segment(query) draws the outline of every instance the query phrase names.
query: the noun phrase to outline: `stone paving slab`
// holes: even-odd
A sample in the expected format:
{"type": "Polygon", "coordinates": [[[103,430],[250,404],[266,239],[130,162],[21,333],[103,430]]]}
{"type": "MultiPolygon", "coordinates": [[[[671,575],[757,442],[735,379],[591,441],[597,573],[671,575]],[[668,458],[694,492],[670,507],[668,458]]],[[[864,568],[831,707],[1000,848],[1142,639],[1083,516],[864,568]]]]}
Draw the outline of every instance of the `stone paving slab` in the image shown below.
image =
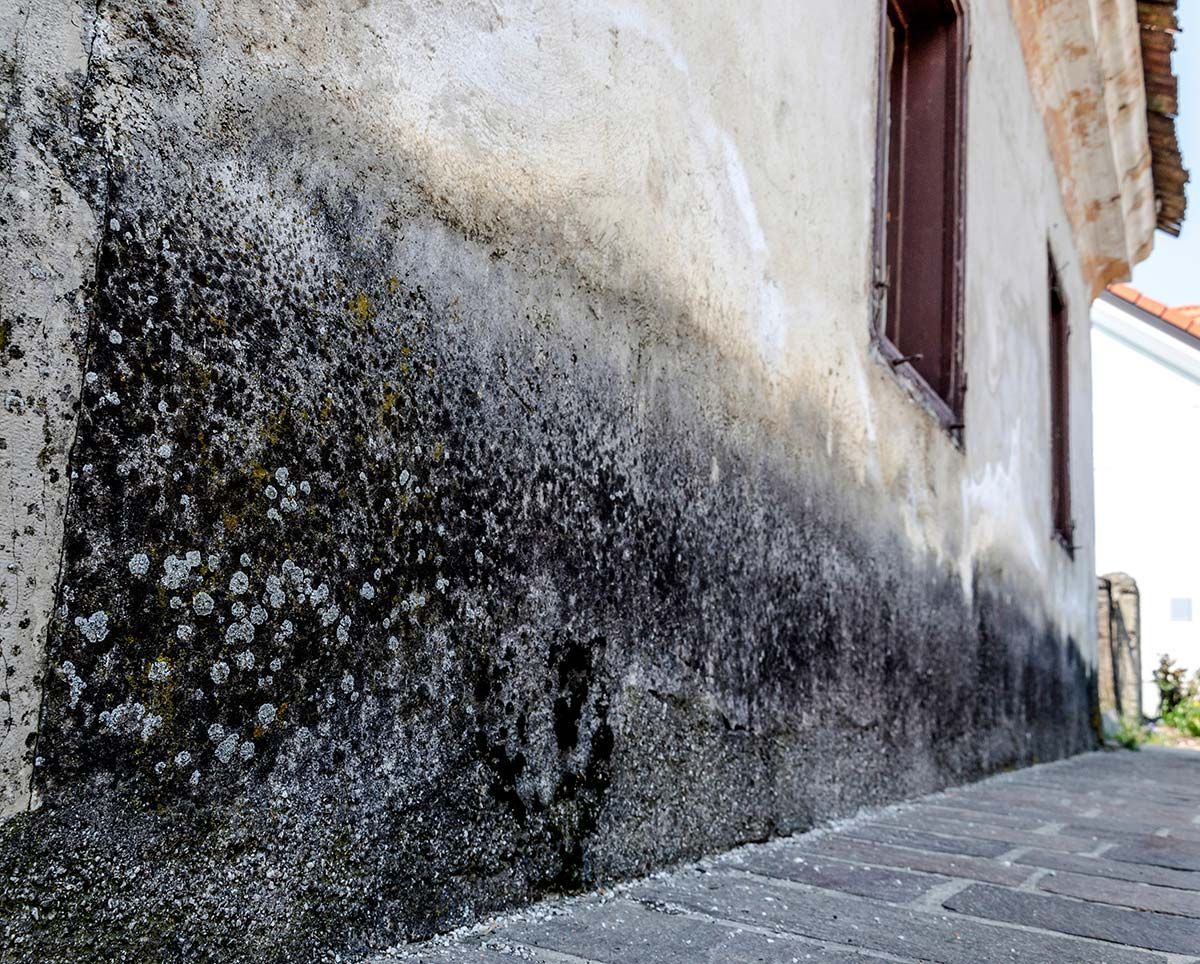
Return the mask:
{"type": "MultiPolygon", "coordinates": [[[[1079,954],[1080,949],[1067,938],[1021,929],[1010,929],[960,916],[922,910],[911,910],[836,894],[790,888],[772,881],[748,880],[711,873],[675,876],[635,888],[633,896],[668,907],[682,907],[714,917],[764,927],[804,937],[945,964],[976,964],[983,960],[1057,963],[1072,952],[1079,954]]],[[[1105,959],[1113,964],[1142,964],[1163,958],[1114,947],[1105,959]]]]}
{"type": "Polygon", "coordinates": [[[1062,826],[1062,833],[1073,835],[1085,835],[1099,834],[1110,840],[1134,840],[1164,832],[1169,837],[1196,843],[1200,842],[1200,826],[1193,830],[1183,827],[1158,823],[1098,818],[1075,818],[1062,826]]]}
{"type": "Polygon", "coordinates": [[[674,913],[663,913],[631,900],[615,900],[593,908],[586,917],[562,916],[539,922],[516,924],[505,929],[495,940],[567,954],[590,961],[601,961],[613,964],[641,964],[652,961],[656,964],[788,964],[800,960],[817,960],[842,964],[866,964],[886,959],[849,950],[833,949],[788,935],[755,931],[736,925],[718,923],[674,913]]]}
{"type": "Polygon", "coordinates": [[[1111,860],[1155,866],[1185,871],[1200,872],[1200,855],[1189,851],[1187,842],[1174,841],[1163,837],[1151,837],[1138,844],[1123,844],[1106,851],[1104,856],[1111,860]]]}
{"type": "Polygon", "coordinates": [[[1194,835],[1200,833],[1200,753],[1154,749],[1093,754],[1000,776],[788,839],[745,847],[686,868],[615,887],[601,894],[550,901],[424,945],[397,948],[369,960],[371,964],[400,959],[430,964],[498,964],[523,960],[546,964],[791,964],[802,961],[979,964],[1006,962],[1057,964],[1200,964],[1200,860],[1194,835]]]}
{"type": "Polygon", "coordinates": [[[898,818],[918,813],[932,818],[951,820],[963,823],[995,827],[1007,827],[1012,829],[1033,831],[1044,825],[1046,821],[1040,816],[1022,816],[1015,814],[1000,812],[990,812],[984,813],[974,810],[951,806],[947,803],[941,804],[928,803],[921,805],[919,810],[905,810],[898,814],[898,818]]]}
{"type": "Polygon", "coordinates": [[[915,813],[896,817],[896,822],[909,829],[921,830],[942,835],[947,835],[1006,843],[1005,851],[1015,846],[1032,846],[1072,853],[1088,853],[1096,849],[1099,837],[1093,836],[1068,836],[1058,833],[1023,830],[981,822],[967,822],[943,819],[915,813]]]}
{"type": "Polygon", "coordinates": [[[855,863],[833,858],[804,854],[781,848],[745,849],[716,863],[719,868],[739,869],[763,876],[794,881],[830,890],[897,903],[908,903],[916,900],[935,888],[947,883],[950,878],[931,874],[916,874],[897,869],[883,871],[877,866],[855,863]]]}
{"type": "Polygon", "coordinates": [[[798,840],[790,844],[796,852],[815,857],[828,856],[858,861],[880,868],[896,868],[1012,886],[1017,886],[1030,878],[1030,870],[1007,861],[983,859],[943,853],[930,853],[837,836],[828,836],[807,841],[798,840]]]}
{"type": "Polygon", "coordinates": [[[1013,849],[1011,845],[1003,842],[974,839],[958,836],[950,836],[887,826],[880,824],[865,824],[849,828],[846,832],[849,836],[859,839],[926,851],[990,858],[994,858],[1013,849]]]}
{"type": "Polygon", "coordinates": [[[944,900],[943,907],[963,914],[1154,950],[1185,954],[1200,952],[1200,921],[1185,918],[1082,902],[1061,897],[1027,892],[984,884],[974,884],[944,900]]]}
{"type": "Polygon", "coordinates": [[[1040,890],[1088,901],[1114,904],[1137,909],[1200,918],[1200,893],[1167,887],[1062,872],[1047,875],[1037,882],[1040,890]]]}
{"type": "Polygon", "coordinates": [[[1090,858],[1051,852],[1031,852],[1017,855],[1015,862],[1021,865],[1095,876],[1111,879],[1169,887],[1191,891],[1200,891],[1200,874],[1192,871],[1180,871],[1148,865],[1107,860],[1103,858],[1090,858]]]}

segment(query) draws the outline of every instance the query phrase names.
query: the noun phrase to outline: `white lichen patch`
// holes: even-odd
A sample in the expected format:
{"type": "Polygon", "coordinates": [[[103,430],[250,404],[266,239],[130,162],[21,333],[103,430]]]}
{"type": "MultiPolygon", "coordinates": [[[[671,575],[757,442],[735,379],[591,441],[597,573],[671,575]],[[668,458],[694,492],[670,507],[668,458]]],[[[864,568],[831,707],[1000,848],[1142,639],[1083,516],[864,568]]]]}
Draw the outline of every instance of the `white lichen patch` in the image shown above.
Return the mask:
{"type": "Polygon", "coordinates": [[[99,722],[102,728],[120,735],[127,735],[138,732],[147,710],[142,703],[134,701],[127,701],[99,714],[99,722]]]}
{"type": "Polygon", "coordinates": [[[220,762],[227,764],[231,761],[238,748],[239,741],[238,737],[235,733],[231,733],[223,739],[217,747],[215,753],[220,762]]]}
{"type": "Polygon", "coordinates": [[[192,603],[193,611],[199,616],[207,616],[212,613],[215,605],[213,597],[206,592],[202,591],[194,595],[192,603]]]}
{"type": "Polygon", "coordinates": [[[367,600],[373,600],[376,594],[375,589],[370,582],[364,582],[360,588],[360,596],[367,600]]]}
{"type": "Polygon", "coordinates": [[[88,617],[77,616],[73,623],[90,643],[101,643],[109,633],[107,612],[99,609],[88,617]]]}
{"type": "Polygon", "coordinates": [[[72,709],[76,707],[83,690],[88,686],[77,674],[76,667],[72,661],[66,660],[61,665],[61,671],[69,687],[70,692],[69,699],[69,704],[72,709]]]}
{"type": "Polygon", "coordinates": [[[148,554],[139,552],[130,557],[128,561],[128,569],[131,574],[136,577],[144,577],[149,572],[150,562],[148,554]]]}
{"type": "Polygon", "coordinates": [[[220,685],[226,682],[229,676],[230,670],[228,663],[221,661],[215,661],[210,668],[210,676],[215,684],[220,685]]]}
{"type": "Polygon", "coordinates": [[[225,637],[226,641],[232,645],[247,645],[253,641],[255,634],[255,626],[247,619],[241,619],[227,626],[225,637]]]}
{"type": "Polygon", "coordinates": [[[140,735],[143,742],[148,742],[161,727],[164,719],[159,715],[151,713],[147,713],[142,721],[140,735]]]}
{"type": "Polygon", "coordinates": [[[163,564],[164,573],[160,581],[165,588],[173,590],[181,588],[191,575],[192,570],[200,566],[200,554],[196,552],[189,552],[182,559],[174,554],[168,555],[163,564]]]}
{"type": "Polygon", "coordinates": [[[248,649],[238,653],[233,657],[239,669],[244,671],[253,669],[255,665],[255,654],[248,649]]]}
{"type": "Polygon", "coordinates": [[[265,727],[275,722],[277,714],[275,706],[270,703],[264,703],[258,709],[256,716],[259,723],[265,727]]]}
{"type": "Polygon", "coordinates": [[[165,659],[158,659],[152,662],[147,672],[147,678],[154,683],[164,683],[169,680],[172,672],[170,665],[165,659]]]}
{"type": "Polygon", "coordinates": [[[285,604],[286,598],[282,582],[279,577],[272,574],[267,577],[266,582],[266,593],[265,598],[267,602],[272,608],[277,609],[285,604]]]}
{"type": "Polygon", "coordinates": [[[249,588],[249,579],[246,573],[241,570],[237,570],[232,576],[229,583],[229,591],[234,595],[240,595],[246,592],[249,588]]]}

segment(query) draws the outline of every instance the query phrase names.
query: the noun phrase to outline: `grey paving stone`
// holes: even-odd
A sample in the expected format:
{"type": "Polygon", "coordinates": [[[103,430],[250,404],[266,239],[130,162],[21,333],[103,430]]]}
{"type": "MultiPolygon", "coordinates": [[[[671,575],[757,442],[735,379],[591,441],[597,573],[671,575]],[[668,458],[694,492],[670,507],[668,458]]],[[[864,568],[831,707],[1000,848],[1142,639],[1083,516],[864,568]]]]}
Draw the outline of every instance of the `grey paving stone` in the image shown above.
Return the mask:
{"type": "Polygon", "coordinates": [[[1031,964],[1130,964],[1166,963],[1164,958],[1149,952],[1104,946],[1102,958],[1097,955],[1098,946],[1071,938],[974,921],[953,915],[910,910],[868,900],[809,892],[764,880],[752,881],[714,873],[705,875],[678,875],[634,888],[638,898],[681,906],[719,918],[773,928],[815,939],[946,964],[975,964],[1013,961],[1031,964]]]}
{"type": "Polygon", "coordinates": [[[1000,799],[978,796],[955,795],[947,798],[947,804],[951,803],[956,808],[978,813],[981,815],[994,814],[1011,817],[1016,817],[1041,823],[1065,823],[1090,808],[1075,808],[1024,806],[1000,799]]]}
{"type": "Polygon", "coordinates": [[[1003,826],[994,825],[986,821],[967,822],[929,816],[917,810],[898,819],[896,824],[911,829],[968,837],[973,839],[997,841],[1008,844],[1007,850],[1017,846],[1034,846],[1071,853],[1087,853],[1095,849],[1101,841],[1092,836],[1070,836],[1057,833],[1040,833],[1003,826]]]}
{"type": "Polygon", "coordinates": [[[982,884],[975,884],[947,898],[942,905],[964,914],[1155,950],[1183,954],[1200,952],[1200,921],[1187,918],[1081,902],[1060,897],[1024,892],[982,884]]]}
{"type": "Polygon", "coordinates": [[[1085,818],[1075,817],[1063,823],[1062,832],[1068,834],[1090,834],[1116,842],[1153,835],[1160,830],[1165,829],[1164,825],[1150,822],[1141,822],[1125,819],[1120,820],[1113,818],[1085,818]]]}
{"type": "Polygon", "coordinates": [[[1095,801],[1082,801],[1067,795],[1052,793],[1019,793],[991,789],[959,794],[953,794],[948,797],[957,805],[973,809],[996,809],[1000,812],[1005,812],[1009,809],[1044,814],[1060,814],[1071,815],[1100,805],[1095,801]]]}
{"type": "Polygon", "coordinates": [[[477,946],[473,944],[462,944],[444,947],[418,948],[407,952],[400,950],[394,955],[375,958],[370,964],[518,964],[522,960],[536,964],[548,964],[547,958],[532,951],[522,958],[477,946]]]}
{"type": "MultiPolygon", "coordinates": [[[[536,923],[518,923],[503,929],[490,939],[557,951],[606,964],[790,964],[813,961],[834,964],[868,964],[881,958],[842,949],[834,949],[785,935],[766,935],[745,929],[655,910],[633,901],[619,900],[575,909],[567,915],[536,923]]],[[[509,957],[506,964],[517,964],[517,958],[509,957]]]]}
{"type": "Polygon", "coordinates": [[[1069,873],[1054,872],[1039,880],[1038,887],[1045,891],[1090,901],[1122,905],[1136,909],[1154,911],[1200,918],[1200,892],[1181,890],[1173,888],[1069,873]]]}
{"type": "Polygon", "coordinates": [[[719,862],[718,866],[737,869],[765,876],[791,880],[823,888],[896,903],[908,903],[926,894],[933,888],[949,881],[949,877],[910,873],[896,869],[888,870],[833,858],[806,854],[790,847],[772,847],[742,851],[719,862]]]}
{"type": "Polygon", "coordinates": [[[882,824],[865,824],[847,828],[845,835],[855,838],[933,852],[950,853],[982,857],[994,857],[1013,849],[1013,845],[1002,842],[980,840],[961,836],[949,836],[889,826],[882,824]]]}
{"type": "Polygon", "coordinates": [[[878,866],[914,870],[1005,885],[1018,885],[1031,875],[1031,869],[999,861],[960,855],[927,852],[896,847],[869,841],[861,841],[838,836],[829,836],[807,841],[797,841],[795,845],[800,851],[817,856],[829,856],[858,861],[878,866]]]}
{"type": "Polygon", "coordinates": [[[1185,826],[1156,824],[1136,824],[1132,821],[1103,820],[1098,817],[1091,820],[1073,820],[1062,826],[1062,833],[1087,835],[1086,834],[1119,842],[1146,837],[1154,837],[1160,831],[1166,831],[1172,840],[1184,840],[1191,845],[1200,844],[1200,826],[1194,832],[1185,826]]]}
{"type": "Polygon", "coordinates": [[[1061,822],[1060,820],[1050,821],[1041,818],[994,812],[985,813],[939,803],[922,803],[909,810],[901,811],[901,816],[906,813],[919,813],[933,817],[971,823],[985,822],[993,826],[1004,826],[1022,830],[1035,830],[1047,823],[1054,822],[1061,822]]]}
{"type": "Polygon", "coordinates": [[[1031,851],[1016,857],[1015,864],[1037,867],[1121,880],[1145,883],[1200,892],[1200,874],[1192,871],[1182,871],[1148,865],[1108,860],[1104,857],[1090,858],[1051,852],[1031,851]]]}
{"type": "Polygon", "coordinates": [[[1185,849],[1187,844],[1160,837],[1149,837],[1139,844],[1123,844],[1105,852],[1104,856],[1109,860],[1142,864],[1187,871],[1200,872],[1200,856],[1185,849]]]}

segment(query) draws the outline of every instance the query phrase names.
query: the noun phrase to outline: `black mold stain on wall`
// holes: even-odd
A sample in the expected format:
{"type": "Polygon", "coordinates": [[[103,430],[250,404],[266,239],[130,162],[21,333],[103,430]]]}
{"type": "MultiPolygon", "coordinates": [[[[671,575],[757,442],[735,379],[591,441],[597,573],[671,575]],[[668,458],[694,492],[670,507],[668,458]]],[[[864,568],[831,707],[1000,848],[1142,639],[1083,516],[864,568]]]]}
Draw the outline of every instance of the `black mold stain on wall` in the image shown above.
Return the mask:
{"type": "MultiPolygon", "coordinates": [[[[577,889],[995,770],[1090,748],[1090,682],[1075,646],[1032,619],[1000,574],[979,572],[967,604],[957,574],[915,559],[880,507],[828,463],[795,459],[789,439],[755,419],[756,374],[696,336],[681,307],[648,292],[617,291],[575,269],[549,224],[521,232],[457,223],[407,179],[332,177],[316,149],[278,118],[257,143],[226,155],[147,150],[98,169],[62,150],[104,215],[60,593],[38,751],[43,809],[0,827],[4,961],[306,961],[429,934],[548,892],[577,889]]],[[[797,411],[794,432],[802,436],[820,415],[797,411]]]]}
{"type": "Polygon", "coordinates": [[[357,199],[315,191],[281,201],[246,193],[262,177],[181,183],[162,199],[120,186],[108,203],[73,480],[60,607],[50,643],[51,679],[38,751],[45,809],[5,827],[0,850],[15,882],[2,897],[10,960],[311,960],[322,947],[352,948],[426,934],[545,892],[578,888],[992,770],[1088,747],[1087,679],[1077,654],[981,581],[969,607],[954,574],[923,566],[820,467],[797,465],[732,407],[745,376],[723,370],[708,346],[669,334],[674,309],[587,289],[547,313],[505,314],[513,293],[425,288],[426,279],[379,269],[407,263],[389,244],[436,247],[467,283],[544,287],[431,222],[396,225],[396,240],[356,249],[357,199]],[[464,318],[457,306],[492,302],[497,313],[464,318]],[[705,384],[679,379],[685,370],[706,370],[705,384]],[[623,371],[612,358],[644,358],[623,371]]]}

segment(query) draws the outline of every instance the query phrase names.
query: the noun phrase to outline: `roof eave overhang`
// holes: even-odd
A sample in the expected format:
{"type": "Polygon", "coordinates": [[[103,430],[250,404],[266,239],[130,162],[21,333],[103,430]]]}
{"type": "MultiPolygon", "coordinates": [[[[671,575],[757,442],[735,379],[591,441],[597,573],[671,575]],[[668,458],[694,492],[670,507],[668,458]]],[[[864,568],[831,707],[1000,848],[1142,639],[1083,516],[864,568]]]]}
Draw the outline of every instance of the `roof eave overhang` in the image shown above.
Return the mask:
{"type": "Polygon", "coordinates": [[[1133,0],[1010,0],[1034,94],[1042,113],[1050,148],[1080,259],[1080,269],[1093,298],[1109,283],[1128,279],[1132,266],[1150,254],[1158,215],[1147,114],[1147,99],[1138,4],[1133,0]]]}

